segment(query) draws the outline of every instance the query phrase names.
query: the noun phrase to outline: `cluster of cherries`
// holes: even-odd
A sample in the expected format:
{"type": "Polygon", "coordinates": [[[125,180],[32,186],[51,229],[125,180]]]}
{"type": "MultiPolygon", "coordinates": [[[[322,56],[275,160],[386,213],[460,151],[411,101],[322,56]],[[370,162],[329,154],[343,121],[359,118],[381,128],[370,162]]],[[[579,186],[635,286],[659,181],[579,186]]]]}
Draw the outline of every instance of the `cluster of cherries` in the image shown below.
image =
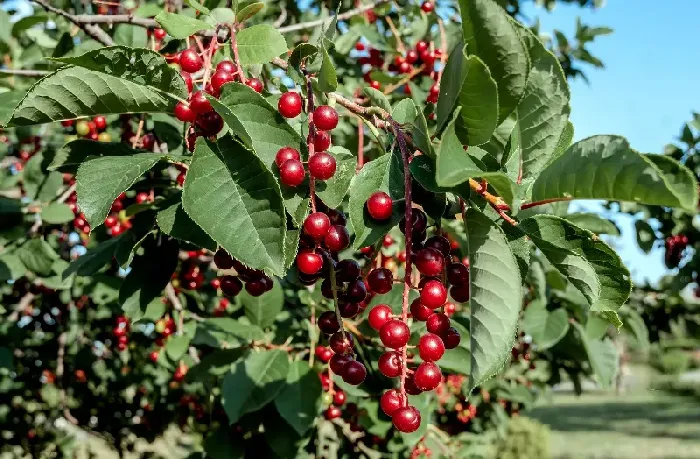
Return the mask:
{"type": "MultiPolygon", "coordinates": [[[[265,275],[263,271],[249,268],[233,258],[224,249],[219,249],[214,256],[214,262],[218,269],[225,270],[234,268],[238,276],[228,275],[221,277],[213,284],[218,286],[224,295],[231,298],[235,297],[241,292],[244,287],[243,283],[245,283],[245,289],[251,296],[258,297],[271,290],[274,286],[273,280],[269,276],[265,275]]],[[[227,302],[224,309],[228,304],[227,302]]]]}
{"type": "Polygon", "coordinates": [[[84,138],[96,141],[107,142],[111,142],[111,137],[109,133],[105,132],[107,128],[107,122],[105,116],[99,115],[90,120],[83,119],[79,120],[67,120],[61,121],[61,125],[67,130],[74,130],[75,135],[84,138]]]}
{"type": "MultiPolygon", "coordinates": [[[[315,128],[313,140],[314,152],[309,158],[307,165],[310,177],[323,181],[330,179],[334,176],[337,168],[336,159],[326,151],[331,145],[330,131],[338,125],[339,115],[335,109],[327,105],[323,105],[316,108],[310,116],[309,123],[313,122],[315,128]]],[[[303,183],[306,173],[299,151],[290,146],[280,148],[276,155],[275,163],[279,169],[282,183],[291,187],[296,187],[303,183]]],[[[287,92],[282,95],[278,104],[278,109],[281,115],[289,119],[294,118],[302,112],[302,98],[298,92],[287,92]]]]}
{"type": "Polygon", "coordinates": [[[687,236],[683,234],[669,236],[665,241],[665,264],[670,269],[678,267],[682,258],[683,253],[685,249],[689,244],[689,240],[687,236]]]}
{"type": "Polygon", "coordinates": [[[130,330],[130,326],[128,318],[125,316],[121,315],[116,318],[116,324],[112,331],[113,336],[117,338],[117,348],[119,351],[123,351],[127,348],[129,341],[128,334],[130,330]]]}

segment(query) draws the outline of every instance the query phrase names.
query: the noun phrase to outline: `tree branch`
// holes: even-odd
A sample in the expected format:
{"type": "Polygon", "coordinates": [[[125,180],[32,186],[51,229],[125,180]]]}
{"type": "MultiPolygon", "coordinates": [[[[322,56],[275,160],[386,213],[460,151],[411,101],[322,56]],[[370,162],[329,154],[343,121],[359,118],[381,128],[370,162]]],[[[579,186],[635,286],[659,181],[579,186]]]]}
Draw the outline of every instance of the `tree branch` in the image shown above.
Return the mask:
{"type": "MultiPolygon", "coordinates": [[[[47,0],[32,0],[47,11],[61,16],[79,27],[88,35],[105,46],[111,46],[115,44],[109,35],[93,22],[86,22],[80,19],[80,16],[73,15],[59,8],[52,6],[47,0]]],[[[91,19],[94,17],[90,14],[91,19]]]]}
{"type": "MultiPolygon", "coordinates": [[[[278,31],[282,33],[287,33],[295,31],[313,28],[320,25],[329,24],[333,19],[333,15],[332,17],[315,20],[302,23],[299,23],[279,28],[278,31]]],[[[364,13],[365,12],[373,9],[382,4],[390,2],[387,0],[378,0],[369,4],[358,7],[336,16],[337,21],[343,21],[364,13]]]]}
{"type": "Polygon", "coordinates": [[[40,78],[50,73],[49,71],[39,70],[34,70],[12,69],[0,69],[0,75],[18,76],[31,77],[36,77],[40,78]]]}

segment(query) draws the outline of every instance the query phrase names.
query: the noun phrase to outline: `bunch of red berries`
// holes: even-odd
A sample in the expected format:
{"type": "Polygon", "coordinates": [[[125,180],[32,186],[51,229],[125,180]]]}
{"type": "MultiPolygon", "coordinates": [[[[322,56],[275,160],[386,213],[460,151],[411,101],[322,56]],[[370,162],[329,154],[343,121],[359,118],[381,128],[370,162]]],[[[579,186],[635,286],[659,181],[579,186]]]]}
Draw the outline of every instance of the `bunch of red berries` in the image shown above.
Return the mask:
{"type": "Polygon", "coordinates": [[[671,269],[678,267],[682,258],[683,253],[689,242],[689,240],[687,236],[683,234],[671,236],[665,240],[665,263],[668,268],[671,269]]]}
{"type": "Polygon", "coordinates": [[[252,296],[257,297],[271,290],[274,286],[273,280],[269,276],[265,275],[263,271],[249,268],[233,258],[224,249],[219,249],[214,256],[214,262],[218,269],[224,270],[235,269],[237,275],[226,275],[219,278],[219,287],[224,295],[231,298],[236,296],[241,292],[244,287],[243,282],[245,282],[245,290],[252,296]]]}
{"type": "Polygon", "coordinates": [[[104,142],[111,142],[111,135],[105,131],[107,127],[107,122],[105,116],[99,115],[90,120],[78,120],[77,122],[74,120],[65,120],[61,122],[63,127],[70,132],[71,131],[78,136],[92,140],[104,142]]]}
{"type": "Polygon", "coordinates": [[[116,320],[116,324],[112,331],[113,336],[117,337],[117,348],[119,351],[123,351],[127,348],[129,340],[128,338],[128,334],[130,330],[130,325],[127,316],[118,316],[116,320]]]}

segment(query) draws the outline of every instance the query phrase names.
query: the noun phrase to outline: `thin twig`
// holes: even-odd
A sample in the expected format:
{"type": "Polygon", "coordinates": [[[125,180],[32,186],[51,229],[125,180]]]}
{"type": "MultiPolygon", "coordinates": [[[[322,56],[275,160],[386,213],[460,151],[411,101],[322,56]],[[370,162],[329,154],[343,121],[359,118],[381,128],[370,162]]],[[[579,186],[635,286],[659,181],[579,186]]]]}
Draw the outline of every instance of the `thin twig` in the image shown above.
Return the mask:
{"type": "MultiPolygon", "coordinates": [[[[329,24],[333,18],[331,17],[291,25],[279,28],[278,32],[285,33],[313,28],[317,26],[329,24]]],[[[336,16],[337,21],[343,21],[364,13],[367,11],[372,10],[382,4],[389,2],[391,0],[379,0],[369,4],[358,7],[336,16]]]]}
{"type": "Polygon", "coordinates": [[[405,55],[406,51],[405,46],[401,39],[400,35],[393,23],[392,19],[388,15],[385,19],[390,28],[392,33],[396,39],[397,43],[397,49],[401,55],[405,55]]]}
{"type": "Polygon", "coordinates": [[[288,16],[288,13],[286,7],[281,2],[280,7],[280,14],[278,18],[273,22],[272,27],[276,29],[279,29],[286,20],[288,16]]]}
{"type": "Polygon", "coordinates": [[[50,73],[49,71],[39,70],[10,69],[6,68],[2,68],[0,71],[0,75],[18,76],[38,78],[45,76],[50,73]]]}
{"type": "Polygon", "coordinates": [[[243,71],[243,67],[241,66],[237,42],[236,31],[236,27],[230,27],[231,35],[231,47],[234,57],[234,59],[237,71],[242,84],[246,84],[246,78],[243,71]]]}
{"type": "Polygon", "coordinates": [[[426,65],[421,65],[421,66],[413,69],[412,71],[399,81],[397,83],[387,86],[383,92],[386,96],[391,93],[398,88],[402,86],[410,81],[417,75],[423,71],[426,65]]]}
{"type": "Polygon", "coordinates": [[[93,22],[86,22],[78,16],[69,13],[59,8],[52,6],[47,0],[32,0],[46,10],[46,11],[54,13],[63,17],[79,27],[88,35],[105,46],[110,46],[114,45],[114,42],[108,34],[93,22]]]}
{"type": "MultiPolygon", "coordinates": [[[[307,90],[307,105],[308,127],[307,145],[308,153],[308,159],[310,162],[312,157],[315,153],[315,136],[316,132],[313,118],[314,106],[314,98],[312,85],[310,76],[305,71],[307,90]]],[[[316,212],[315,180],[313,176],[310,175],[309,181],[310,197],[312,212],[316,212]]]]}
{"type": "Polygon", "coordinates": [[[59,203],[63,203],[75,192],[77,184],[77,183],[78,182],[74,183],[64,191],[57,200],[56,202],[59,203]]]}
{"type": "Polygon", "coordinates": [[[165,289],[166,294],[174,309],[179,312],[179,316],[178,321],[176,325],[177,335],[182,335],[184,327],[184,309],[182,304],[176,293],[172,283],[168,283],[165,289]]]}
{"type": "Polygon", "coordinates": [[[523,210],[538,206],[543,205],[549,204],[557,202],[568,201],[572,200],[574,198],[565,197],[563,198],[554,198],[545,200],[522,204],[520,209],[523,210]]]}
{"type": "Polygon", "coordinates": [[[358,126],[358,140],[357,155],[358,159],[357,161],[356,172],[362,169],[364,165],[364,123],[361,118],[362,117],[357,116],[358,126]]]}

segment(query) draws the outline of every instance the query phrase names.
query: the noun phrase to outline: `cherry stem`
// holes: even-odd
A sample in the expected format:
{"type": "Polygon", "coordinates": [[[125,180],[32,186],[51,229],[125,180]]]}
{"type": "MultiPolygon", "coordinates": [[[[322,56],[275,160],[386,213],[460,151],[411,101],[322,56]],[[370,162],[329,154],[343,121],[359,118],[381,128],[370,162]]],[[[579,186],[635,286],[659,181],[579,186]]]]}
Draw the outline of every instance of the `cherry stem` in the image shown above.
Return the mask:
{"type": "Polygon", "coordinates": [[[504,212],[511,210],[509,205],[500,197],[491,194],[488,190],[488,183],[485,179],[480,182],[470,178],[469,181],[470,188],[485,199],[498,214],[506,221],[513,226],[517,226],[518,222],[504,212]]]}
{"type": "MultiPolygon", "coordinates": [[[[237,24],[232,24],[230,28],[231,38],[230,36],[231,43],[231,47],[233,54],[236,67],[242,84],[246,84],[247,81],[240,63],[239,53],[238,49],[237,40],[236,36],[237,24]]],[[[216,42],[215,37],[212,41],[216,42]]]]}
{"type": "Polygon", "coordinates": [[[357,119],[358,123],[358,135],[357,158],[357,162],[356,171],[358,172],[363,168],[364,164],[364,123],[358,115],[357,119]]]}
{"type": "Polygon", "coordinates": [[[534,207],[542,205],[544,205],[557,202],[568,201],[572,200],[574,198],[553,198],[551,199],[550,199],[528,203],[521,205],[521,210],[525,210],[534,207]]]}
{"type": "MultiPolygon", "coordinates": [[[[396,138],[401,154],[404,168],[405,202],[405,245],[406,255],[401,319],[405,324],[408,318],[409,302],[409,296],[412,285],[412,208],[411,177],[409,165],[409,157],[410,153],[407,147],[404,135],[400,128],[399,124],[391,118],[388,118],[396,138]]],[[[401,349],[402,357],[402,371],[400,381],[400,389],[402,404],[407,405],[408,401],[405,387],[407,375],[407,347],[405,346],[401,349]]]]}
{"type": "Polygon", "coordinates": [[[212,39],[210,43],[209,47],[207,51],[203,53],[204,59],[204,65],[205,71],[203,76],[202,83],[203,88],[206,87],[210,77],[212,66],[212,59],[218,45],[216,39],[212,39]]]}
{"type": "MultiPolygon", "coordinates": [[[[310,161],[315,152],[314,137],[315,139],[315,127],[313,118],[314,106],[314,97],[311,79],[305,68],[303,70],[306,78],[307,94],[307,104],[308,126],[309,130],[307,138],[308,159],[310,161]]],[[[316,212],[315,180],[310,174],[309,180],[310,196],[312,212],[316,212]]]]}

